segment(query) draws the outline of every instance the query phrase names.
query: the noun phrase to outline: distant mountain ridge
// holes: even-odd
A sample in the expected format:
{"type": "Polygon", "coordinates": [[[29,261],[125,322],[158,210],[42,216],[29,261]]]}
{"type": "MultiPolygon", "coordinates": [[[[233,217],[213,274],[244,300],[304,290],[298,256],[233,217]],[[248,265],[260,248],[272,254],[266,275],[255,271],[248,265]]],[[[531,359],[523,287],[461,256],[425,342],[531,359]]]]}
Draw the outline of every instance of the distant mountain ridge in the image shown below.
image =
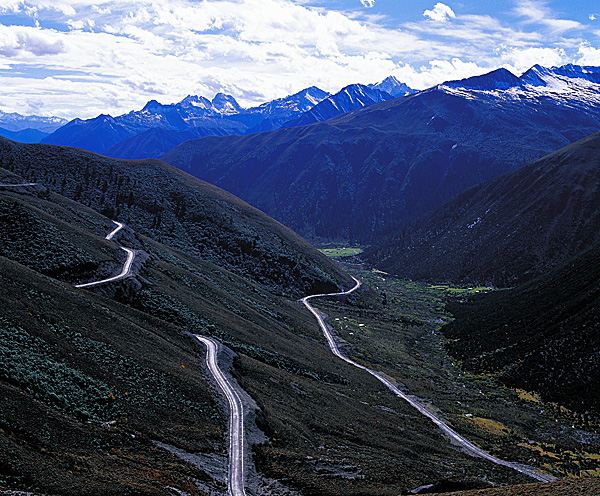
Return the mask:
{"type": "Polygon", "coordinates": [[[28,128],[22,130],[16,131],[11,131],[0,127],[0,136],[19,142],[24,143],[37,143],[45,137],[49,134],[36,129],[28,128]]]}
{"type": "Polygon", "coordinates": [[[327,120],[344,113],[350,112],[370,105],[399,97],[407,96],[418,92],[397,80],[394,76],[390,76],[379,83],[367,85],[357,84],[349,85],[343,88],[339,92],[324,99],[308,110],[299,117],[286,123],[282,127],[292,127],[306,125],[327,120]]]}
{"type": "Polygon", "coordinates": [[[328,93],[314,86],[305,89],[297,93],[251,108],[243,109],[232,96],[219,93],[211,100],[201,96],[189,95],[178,103],[162,104],[154,100],[149,101],[142,110],[134,111],[115,117],[101,115],[88,120],[74,119],[40,142],[82,148],[117,158],[157,158],[179,144],[189,139],[203,136],[242,135],[278,129],[302,116],[306,122],[315,122],[377,102],[392,98],[386,91],[391,91],[395,97],[415,92],[394,78],[389,77],[380,83],[368,86],[352,85],[332,96],[328,93]],[[330,97],[331,102],[317,113],[310,115],[311,109],[330,97]]]}
{"type": "Polygon", "coordinates": [[[277,128],[289,120],[305,112],[329,94],[315,87],[311,87],[295,94],[269,102],[257,107],[243,109],[232,96],[219,93],[211,100],[201,96],[189,95],[176,104],[162,104],[155,100],[149,101],[142,110],[134,111],[116,117],[101,115],[88,120],[74,119],[40,142],[44,143],[77,147],[119,158],[156,158],[178,144],[192,137],[211,135],[243,134],[277,128]],[[158,130],[168,131],[169,138],[164,140],[165,133],[158,130]]]}
{"type": "Polygon", "coordinates": [[[327,120],[341,114],[394,98],[390,94],[375,88],[371,88],[367,86],[358,84],[354,84],[345,87],[337,93],[326,98],[307,111],[297,118],[284,124],[282,127],[293,127],[306,125],[327,120]]]}
{"type": "Polygon", "coordinates": [[[249,109],[250,112],[264,116],[264,120],[249,130],[248,134],[256,132],[268,131],[280,128],[285,123],[299,115],[309,111],[316,105],[330,96],[330,94],[314,86],[312,86],[293,95],[268,102],[257,107],[249,109]]]}
{"type": "Polygon", "coordinates": [[[533,101],[543,97],[551,98],[564,105],[577,106],[597,106],[600,102],[600,95],[597,90],[600,83],[600,67],[569,65],[547,68],[536,64],[519,77],[502,68],[483,75],[455,81],[446,82],[437,86],[440,90],[452,93],[468,90],[480,98],[515,99],[524,99],[533,101]]]}
{"type": "Polygon", "coordinates": [[[12,132],[17,132],[29,129],[37,130],[47,134],[54,132],[57,129],[67,123],[67,120],[59,117],[42,117],[34,115],[25,116],[17,113],[7,113],[0,110],[0,127],[12,132]]]}
{"type": "Polygon", "coordinates": [[[63,145],[86,149],[98,153],[113,146],[119,142],[151,129],[163,129],[171,131],[186,131],[195,127],[217,128],[229,133],[242,132],[246,125],[229,117],[237,115],[241,109],[233,97],[219,93],[211,101],[202,97],[189,95],[178,103],[165,105],[153,100],[147,103],[142,110],[130,112],[117,117],[102,115],[88,120],[74,119],[41,141],[42,143],[63,145]]]}
{"type": "Polygon", "coordinates": [[[309,110],[329,94],[315,87],[310,87],[290,96],[274,100],[253,108],[242,109],[233,97],[221,94],[215,96],[212,102],[203,97],[189,96],[177,104],[162,105],[155,101],[149,102],[141,112],[131,112],[122,118],[133,127],[147,126],[145,130],[135,134],[101,150],[103,154],[117,158],[157,158],[186,140],[206,136],[220,136],[234,134],[245,134],[276,129],[289,120],[309,110]]]}

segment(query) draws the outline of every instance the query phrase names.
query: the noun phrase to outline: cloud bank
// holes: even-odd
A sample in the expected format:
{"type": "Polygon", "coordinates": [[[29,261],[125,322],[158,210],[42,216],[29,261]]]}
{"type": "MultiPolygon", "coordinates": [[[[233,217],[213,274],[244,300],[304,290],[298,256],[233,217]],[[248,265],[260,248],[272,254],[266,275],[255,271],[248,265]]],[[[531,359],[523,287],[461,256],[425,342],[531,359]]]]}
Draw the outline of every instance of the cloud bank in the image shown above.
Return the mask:
{"type": "Polygon", "coordinates": [[[336,91],[349,83],[373,83],[391,74],[415,88],[421,89],[447,80],[473,76],[502,66],[519,73],[535,63],[554,65],[599,60],[597,26],[590,20],[589,25],[557,15],[542,1],[520,0],[509,12],[510,20],[465,11],[438,1],[411,20],[399,22],[376,12],[379,4],[373,0],[351,1],[355,10],[330,10],[325,2],[314,0],[172,0],[165,2],[154,0],[0,0],[0,13],[20,21],[0,26],[0,82],[3,88],[2,111],[19,111],[44,101],[43,111],[48,115],[90,117],[107,112],[114,115],[141,108],[151,98],[166,103],[178,101],[190,93],[212,98],[217,91],[231,94],[245,106],[254,105],[316,85],[327,91],[336,91]]]}

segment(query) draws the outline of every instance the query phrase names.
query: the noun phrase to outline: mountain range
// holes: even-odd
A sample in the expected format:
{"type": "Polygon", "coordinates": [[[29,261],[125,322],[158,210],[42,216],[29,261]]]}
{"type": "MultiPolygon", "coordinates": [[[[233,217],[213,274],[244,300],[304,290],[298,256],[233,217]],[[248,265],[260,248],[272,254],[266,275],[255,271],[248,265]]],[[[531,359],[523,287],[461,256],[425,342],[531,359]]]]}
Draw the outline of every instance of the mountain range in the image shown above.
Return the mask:
{"type": "Polygon", "coordinates": [[[536,66],[519,78],[503,70],[464,80],[450,82],[401,98],[373,104],[313,125],[284,129],[258,135],[210,137],[185,142],[165,155],[164,160],[198,177],[225,188],[312,240],[346,239],[352,242],[373,243],[469,187],[491,179],[595,132],[600,128],[600,85],[596,82],[600,69],[567,67],[546,69],[536,66]]]}
{"type": "Polygon", "coordinates": [[[367,86],[361,85],[351,85],[333,96],[313,86],[292,95],[246,109],[242,108],[232,96],[219,93],[211,101],[203,97],[190,95],[178,103],[165,105],[154,100],[147,103],[143,109],[115,117],[103,115],[88,120],[74,119],[40,141],[44,143],[78,147],[117,158],[157,158],[181,143],[191,138],[237,134],[249,134],[277,129],[300,118],[320,103],[329,103],[324,108],[304,119],[308,122],[322,120],[379,101],[393,97],[385,91],[401,96],[415,92],[391,76],[380,83],[367,86]]]}
{"type": "Polygon", "coordinates": [[[54,117],[43,117],[32,115],[28,116],[24,116],[17,113],[8,113],[0,111],[0,137],[4,137],[16,141],[24,143],[36,143],[40,141],[63,125],[67,123],[65,119],[54,117]]]}
{"type": "Polygon", "coordinates": [[[337,94],[323,100],[297,118],[284,123],[281,127],[294,127],[307,125],[327,120],[341,114],[345,113],[380,102],[393,99],[392,95],[384,91],[362,85],[355,84],[346,87],[341,90],[337,94]]]}
{"type": "Polygon", "coordinates": [[[7,113],[0,110],[0,127],[8,131],[14,132],[23,131],[29,129],[34,129],[46,134],[50,134],[63,125],[67,123],[67,120],[59,117],[43,117],[32,115],[26,116],[16,113],[7,113]]]}

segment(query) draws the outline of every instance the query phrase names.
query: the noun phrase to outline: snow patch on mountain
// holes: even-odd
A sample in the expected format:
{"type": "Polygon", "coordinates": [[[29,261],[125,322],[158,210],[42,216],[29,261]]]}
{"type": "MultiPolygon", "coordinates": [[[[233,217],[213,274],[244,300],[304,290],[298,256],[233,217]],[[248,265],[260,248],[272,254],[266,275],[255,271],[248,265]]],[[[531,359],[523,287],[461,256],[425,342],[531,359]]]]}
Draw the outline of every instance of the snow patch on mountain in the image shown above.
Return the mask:
{"type": "Polygon", "coordinates": [[[27,116],[16,113],[7,113],[0,110],[0,127],[10,131],[16,132],[28,129],[32,129],[41,131],[45,133],[49,133],[53,132],[68,122],[67,120],[59,117],[44,117],[33,115],[27,116]]]}
{"type": "Polygon", "coordinates": [[[282,112],[289,113],[290,117],[294,114],[300,114],[307,111],[326,98],[330,96],[330,94],[314,86],[312,86],[292,95],[274,100],[253,108],[248,109],[249,112],[255,113],[259,113],[266,116],[271,116],[277,113],[282,112]]]}
{"type": "Polygon", "coordinates": [[[231,115],[240,113],[242,109],[237,102],[233,96],[222,93],[217,93],[211,102],[212,106],[211,110],[218,114],[225,115],[231,115]]]}
{"type": "Polygon", "coordinates": [[[449,81],[437,86],[439,90],[468,99],[477,99],[492,98],[500,100],[521,100],[533,102],[543,99],[551,99],[561,106],[580,107],[598,106],[600,102],[600,67],[583,67],[570,64],[565,66],[548,68],[536,65],[531,68],[520,76],[516,76],[506,69],[499,69],[486,74],[457,81],[449,81]]]}

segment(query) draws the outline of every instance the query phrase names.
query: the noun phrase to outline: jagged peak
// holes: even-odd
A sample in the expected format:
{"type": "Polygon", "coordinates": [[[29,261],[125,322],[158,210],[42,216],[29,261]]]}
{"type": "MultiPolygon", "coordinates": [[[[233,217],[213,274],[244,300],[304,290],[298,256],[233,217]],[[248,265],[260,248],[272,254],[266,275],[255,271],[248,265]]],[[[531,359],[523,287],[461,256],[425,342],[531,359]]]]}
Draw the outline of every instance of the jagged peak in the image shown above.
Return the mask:
{"type": "Polygon", "coordinates": [[[223,113],[236,113],[241,111],[241,108],[233,96],[222,93],[217,93],[212,101],[212,106],[214,110],[219,111],[223,113]]]}
{"type": "Polygon", "coordinates": [[[194,95],[188,95],[177,104],[184,107],[196,107],[208,109],[211,108],[211,102],[206,98],[202,96],[194,95]]]}
{"type": "Polygon", "coordinates": [[[521,76],[521,80],[528,84],[536,86],[547,86],[549,81],[553,79],[582,79],[596,83],[600,83],[600,68],[591,66],[581,66],[573,64],[567,64],[563,66],[547,68],[536,64],[521,76]]]}
{"type": "Polygon", "coordinates": [[[543,75],[547,75],[552,71],[538,64],[536,64],[523,74],[520,79],[524,82],[531,85],[536,86],[546,86],[547,82],[544,80],[543,75]]]}
{"type": "Polygon", "coordinates": [[[114,121],[114,119],[111,115],[107,114],[100,114],[94,119],[92,120],[103,121],[114,121]]]}
{"type": "Polygon", "coordinates": [[[400,81],[394,76],[390,75],[380,82],[375,84],[369,84],[368,87],[372,89],[376,89],[387,93],[394,97],[406,96],[417,92],[417,90],[414,90],[404,83],[400,81]]]}
{"type": "Polygon", "coordinates": [[[155,112],[160,110],[164,108],[164,105],[160,103],[157,100],[153,99],[149,101],[148,101],[142,110],[143,113],[145,111],[150,112],[155,112]]]}
{"type": "Polygon", "coordinates": [[[321,99],[325,98],[330,95],[329,93],[313,85],[313,86],[308,87],[293,95],[291,96],[302,96],[309,95],[313,97],[321,98],[321,99]]]}

